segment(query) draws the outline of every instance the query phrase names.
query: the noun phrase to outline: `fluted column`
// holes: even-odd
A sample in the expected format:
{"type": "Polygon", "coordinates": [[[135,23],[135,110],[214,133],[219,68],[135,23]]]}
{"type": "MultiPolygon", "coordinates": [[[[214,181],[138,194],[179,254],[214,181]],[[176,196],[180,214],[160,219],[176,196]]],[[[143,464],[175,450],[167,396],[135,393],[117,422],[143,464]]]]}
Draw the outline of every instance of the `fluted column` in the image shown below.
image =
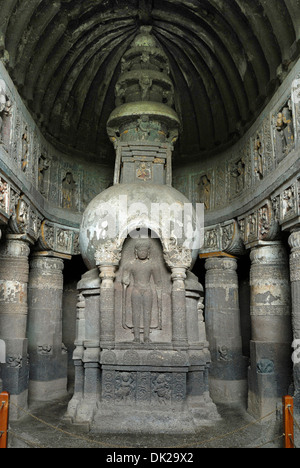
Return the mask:
{"type": "Polygon", "coordinates": [[[18,407],[26,408],[28,397],[28,381],[29,367],[27,351],[28,351],[28,344],[26,336],[27,321],[28,311],[27,298],[29,267],[28,258],[30,252],[30,248],[24,237],[16,235],[7,235],[6,240],[0,248],[0,339],[4,341],[6,346],[6,364],[2,364],[2,371],[3,389],[11,394],[11,403],[10,420],[18,419],[23,413],[18,407]]]}
{"type": "Polygon", "coordinates": [[[294,351],[292,355],[293,368],[294,388],[295,406],[299,412],[300,406],[300,331],[300,230],[299,230],[292,233],[289,238],[289,244],[291,248],[290,259],[290,277],[291,283],[292,305],[292,312],[293,344],[294,351]]]}
{"type": "Polygon", "coordinates": [[[63,286],[63,273],[64,263],[62,259],[57,257],[36,253],[31,257],[28,297],[29,314],[28,327],[28,334],[30,361],[30,370],[29,397],[35,400],[47,401],[56,399],[67,394],[67,354],[62,342],[62,308],[63,286]]]}
{"type": "Polygon", "coordinates": [[[286,249],[281,242],[271,242],[252,248],[250,256],[251,260],[250,285],[251,291],[251,315],[252,337],[250,349],[251,364],[249,370],[249,381],[248,410],[254,417],[261,417],[276,408],[276,404],[288,391],[291,375],[291,341],[290,290],[288,270],[288,261],[286,249]]]}
{"type": "Polygon", "coordinates": [[[206,270],[205,291],[205,316],[207,335],[210,346],[212,361],[210,373],[210,392],[212,397],[215,402],[230,403],[244,403],[247,395],[246,366],[245,360],[242,355],[242,345],[238,288],[237,263],[237,258],[223,256],[207,258],[205,266],[206,270]]]}

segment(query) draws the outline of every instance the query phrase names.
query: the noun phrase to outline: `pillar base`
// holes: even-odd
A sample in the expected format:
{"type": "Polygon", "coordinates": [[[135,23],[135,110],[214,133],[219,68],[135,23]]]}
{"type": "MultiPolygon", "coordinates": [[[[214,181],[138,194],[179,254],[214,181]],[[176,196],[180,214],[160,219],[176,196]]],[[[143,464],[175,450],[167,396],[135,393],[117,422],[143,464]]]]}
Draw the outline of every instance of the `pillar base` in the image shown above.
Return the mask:
{"type": "Polygon", "coordinates": [[[258,342],[251,341],[250,345],[251,353],[251,363],[248,375],[249,386],[248,403],[248,412],[256,418],[260,418],[271,412],[276,410],[277,403],[280,403],[284,395],[288,394],[291,381],[292,369],[292,363],[290,357],[290,343],[280,343],[258,342]]]}
{"type": "Polygon", "coordinates": [[[30,380],[29,385],[29,389],[30,399],[37,401],[53,401],[62,398],[66,397],[68,395],[67,388],[67,378],[63,378],[52,381],[43,382],[30,380]]]}

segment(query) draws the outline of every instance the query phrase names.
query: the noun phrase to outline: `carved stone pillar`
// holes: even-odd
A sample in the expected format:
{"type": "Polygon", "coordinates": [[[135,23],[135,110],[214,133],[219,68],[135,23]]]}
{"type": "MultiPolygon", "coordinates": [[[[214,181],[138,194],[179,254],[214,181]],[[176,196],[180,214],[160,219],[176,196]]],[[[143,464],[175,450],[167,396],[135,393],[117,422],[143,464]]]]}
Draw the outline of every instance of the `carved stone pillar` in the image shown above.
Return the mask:
{"type": "Polygon", "coordinates": [[[300,231],[294,231],[289,238],[289,244],[291,248],[290,261],[290,275],[292,299],[292,317],[293,339],[293,344],[294,352],[292,356],[293,365],[294,388],[295,406],[299,412],[300,406],[300,355],[299,351],[300,345],[300,231]]]}
{"type": "Polygon", "coordinates": [[[78,295],[77,309],[76,326],[76,338],[74,343],[75,347],[73,354],[73,359],[75,371],[74,390],[73,396],[68,405],[68,410],[65,418],[73,422],[75,419],[78,406],[82,401],[84,396],[84,366],[83,362],[84,354],[85,328],[85,302],[84,297],[81,290],[78,295]]]}
{"type": "Polygon", "coordinates": [[[237,268],[237,259],[232,257],[221,256],[206,259],[205,302],[205,316],[207,335],[210,346],[212,361],[212,365],[210,371],[210,391],[212,399],[216,402],[225,403],[244,403],[247,395],[246,366],[245,360],[242,355],[242,345],[239,304],[237,268]]]}
{"type": "Polygon", "coordinates": [[[249,370],[248,412],[255,417],[259,418],[276,409],[276,405],[283,395],[287,394],[291,376],[291,340],[290,291],[287,253],[281,242],[266,242],[263,244],[252,248],[250,256],[252,262],[250,275],[252,340],[250,344],[250,350],[251,364],[249,370]]]}
{"type": "Polygon", "coordinates": [[[186,308],[185,285],[186,272],[184,268],[172,267],[172,273],[171,278],[173,282],[172,291],[172,338],[173,348],[178,348],[187,347],[187,331],[186,308]]]}
{"type": "Polygon", "coordinates": [[[172,291],[171,295],[172,299],[172,343],[174,348],[183,349],[188,347],[188,334],[187,323],[186,300],[185,281],[186,277],[186,273],[192,262],[191,251],[182,247],[167,246],[164,250],[164,257],[167,264],[171,270],[172,287],[172,291]]]}
{"type": "Polygon", "coordinates": [[[25,236],[13,235],[7,235],[5,242],[0,246],[0,338],[5,342],[6,348],[6,364],[2,364],[2,369],[3,389],[10,393],[12,402],[10,414],[10,419],[15,420],[24,414],[15,405],[23,408],[27,408],[28,392],[28,381],[29,367],[27,351],[28,345],[26,335],[28,309],[27,302],[27,294],[29,269],[28,258],[30,249],[25,236]]]}
{"type": "Polygon", "coordinates": [[[100,303],[100,340],[102,348],[109,348],[114,347],[115,339],[115,321],[114,298],[114,287],[115,273],[116,267],[113,265],[99,265],[100,273],[101,284],[100,303]]]}
{"type": "Polygon", "coordinates": [[[62,307],[63,285],[63,273],[64,263],[62,259],[54,256],[49,256],[44,254],[36,253],[31,257],[28,297],[29,316],[28,325],[28,338],[29,344],[30,366],[29,396],[34,400],[47,401],[56,399],[67,394],[67,353],[62,341],[62,307]]]}
{"type": "Polygon", "coordinates": [[[107,244],[97,251],[95,255],[96,263],[99,269],[101,282],[100,291],[100,334],[99,332],[101,348],[109,349],[114,347],[115,343],[115,298],[114,285],[116,268],[118,267],[121,257],[121,251],[115,243],[111,242],[107,242],[107,244]]]}

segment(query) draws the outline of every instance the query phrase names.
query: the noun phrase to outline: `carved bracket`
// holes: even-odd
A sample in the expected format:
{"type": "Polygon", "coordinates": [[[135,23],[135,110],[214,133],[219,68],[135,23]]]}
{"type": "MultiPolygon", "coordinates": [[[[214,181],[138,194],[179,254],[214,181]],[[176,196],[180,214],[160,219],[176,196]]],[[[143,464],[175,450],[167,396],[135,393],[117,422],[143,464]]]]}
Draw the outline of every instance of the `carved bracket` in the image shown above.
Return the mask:
{"type": "Polygon", "coordinates": [[[244,255],[244,247],[241,235],[238,224],[236,220],[231,220],[224,223],[211,226],[205,228],[204,241],[204,245],[200,252],[200,255],[212,254],[217,253],[223,253],[231,255],[244,255]]]}
{"type": "Polygon", "coordinates": [[[67,255],[79,255],[79,231],[71,229],[67,227],[53,223],[47,220],[44,220],[41,225],[40,233],[38,241],[38,246],[44,250],[51,251],[67,255]]]}
{"type": "Polygon", "coordinates": [[[300,225],[300,176],[294,179],[284,186],[274,194],[273,199],[272,199],[275,212],[279,223],[282,227],[283,230],[287,230],[291,229],[300,225]]]}
{"type": "Polygon", "coordinates": [[[274,211],[272,203],[270,200],[265,200],[264,202],[253,210],[238,218],[240,229],[242,235],[243,241],[247,248],[261,241],[274,241],[278,237],[279,231],[279,224],[274,211]]]}

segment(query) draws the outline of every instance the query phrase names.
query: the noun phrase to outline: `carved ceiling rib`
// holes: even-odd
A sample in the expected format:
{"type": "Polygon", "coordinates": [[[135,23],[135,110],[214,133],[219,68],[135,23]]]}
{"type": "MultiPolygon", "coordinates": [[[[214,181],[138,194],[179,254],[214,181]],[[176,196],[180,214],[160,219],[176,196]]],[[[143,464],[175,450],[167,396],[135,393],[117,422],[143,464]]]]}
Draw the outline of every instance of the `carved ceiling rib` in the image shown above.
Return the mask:
{"type": "Polygon", "coordinates": [[[296,1],[290,0],[205,0],[199,1],[157,0],[63,0],[59,1],[39,0],[0,0],[0,53],[19,91],[45,135],[60,147],[88,152],[110,163],[113,159],[113,150],[105,132],[107,118],[114,106],[114,87],[122,56],[143,23],[151,24],[156,38],[164,49],[171,63],[171,73],[176,89],[176,109],[182,119],[183,131],[175,153],[175,164],[181,164],[188,160],[197,160],[231,145],[247,130],[284,78],[288,68],[299,55],[300,16],[296,1]]]}

